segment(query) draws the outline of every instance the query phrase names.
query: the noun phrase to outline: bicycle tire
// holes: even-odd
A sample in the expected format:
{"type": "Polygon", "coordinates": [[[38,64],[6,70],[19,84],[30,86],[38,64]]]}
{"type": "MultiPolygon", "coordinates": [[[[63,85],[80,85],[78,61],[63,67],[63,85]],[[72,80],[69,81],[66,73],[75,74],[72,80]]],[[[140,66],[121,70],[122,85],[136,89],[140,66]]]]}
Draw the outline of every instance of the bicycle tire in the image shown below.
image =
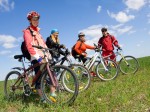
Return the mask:
{"type": "Polygon", "coordinates": [[[134,74],[138,71],[139,67],[139,63],[137,59],[135,57],[131,56],[127,55],[129,56],[124,56],[124,58],[125,59],[121,58],[118,64],[119,66],[120,71],[124,74],[134,74]],[[126,62],[127,62],[129,65],[127,65],[126,62]],[[124,59],[127,61],[125,62],[124,59]]]}
{"type": "Polygon", "coordinates": [[[8,73],[5,79],[4,84],[4,89],[5,97],[9,100],[15,100],[13,99],[17,100],[19,98],[20,99],[22,97],[23,93],[23,88],[24,88],[23,84],[23,80],[20,78],[19,77],[20,77],[21,73],[17,71],[12,71],[8,73]],[[19,78],[19,79],[17,83],[16,80],[18,79],[19,78]]]}
{"type": "Polygon", "coordinates": [[[118,75],[119,70],[117,69],[119,69],[117,64],[112,60],[108,59],[104,59],[104,62],[107,62],[107,66],[105,63],[105,65],[107,69],[107,72],[104,67],[101,63],[101,61],[99,61],[96,67],[96,74],[101,80],[106,81],[112,80],[116,78],[118,75]]]}
{"type": "MultiPolygon", "coordinates": [[[[84,90],[88,89],[91,83],[91,76],[89,71],[85,66],[78,64],[71,64],[71,66],[69,66],[73,71],[76,75],[78,79],[79,85],[79,93],[84,91],[84,90]]],[[[64,86],[67,91],[70,92],[75,92],[66,86],[64,80],[63,82],[64,86]]]]}
{"type": "Polygon", "coordinates": [[[56,88],[56,92],[57,96],[55,100],[55,97],[53,100],[50,96],[50,91],[49,84],[46,83],[46,80],[48,76],[49,78],[48,73],[46,70],[44,73],[41,80],[41,88],[43,96],[46,100],[48,103],[53,104],[57,104],[62,105],[66,104],[71,105],[75,100],[77,98],[79,87],[78,81],[76,76],[73,71],[69,68],[63,65],[56,65],[52,67],[52,68],[56,75],[57,75],[57,74],[56,70],[57,72],[59,68],[59,71],[65,71],[63,70],[67,71],[68,74],[66,75],[69,75],[71,77],[72,81],[73,82],[69,83],[70,87],[71,85],[73,89],[74,87],[74,93],[69,93],[71,92],[66,91],[66,89],[65,89],[63,84],[62,81],[65,75],[65,74],[60,73],[60,75],[61,75],[59,79],[57,79],[58,81],[59,86],[56,88]]]}

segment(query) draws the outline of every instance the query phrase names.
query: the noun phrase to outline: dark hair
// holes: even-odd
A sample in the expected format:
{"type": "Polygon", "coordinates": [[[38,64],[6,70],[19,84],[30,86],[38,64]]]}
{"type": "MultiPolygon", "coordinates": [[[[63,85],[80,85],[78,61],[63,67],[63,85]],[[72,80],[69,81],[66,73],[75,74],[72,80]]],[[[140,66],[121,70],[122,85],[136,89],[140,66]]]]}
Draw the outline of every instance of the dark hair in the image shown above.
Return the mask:
{"type": "Polygon", "coordinates": [[[104,27],[100,30],[103,32],[107,31],[107,28],[104,27]]]}

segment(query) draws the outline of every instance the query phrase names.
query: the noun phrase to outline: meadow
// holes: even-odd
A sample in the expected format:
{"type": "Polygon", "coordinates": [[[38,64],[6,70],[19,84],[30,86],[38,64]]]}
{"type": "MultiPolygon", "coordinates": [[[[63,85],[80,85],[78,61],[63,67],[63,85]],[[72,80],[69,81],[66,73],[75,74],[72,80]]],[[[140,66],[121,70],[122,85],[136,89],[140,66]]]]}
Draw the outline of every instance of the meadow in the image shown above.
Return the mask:
{"type": "Polygon", "coordinates": [[[118,77],[115,79],[111,81],[104,82],[97,78],[93,78],[92,81],[91,85],[89,89],[79,94],[77,98],[74,103],[70,106],[57,106],[46,104],[40,103],[37,95],[24,98],[22,98],[18,100],[11,101],[7,101],[4,96],[3,86],[4,82],[2,80],[0,83],[0,112],[149,112],[150,110],[150,57],[144,57],[142,58],[138,58],[139,63],[140,67],[137,73],[135,74],[125,75],[121,73],[119,73],[118,77]]]}

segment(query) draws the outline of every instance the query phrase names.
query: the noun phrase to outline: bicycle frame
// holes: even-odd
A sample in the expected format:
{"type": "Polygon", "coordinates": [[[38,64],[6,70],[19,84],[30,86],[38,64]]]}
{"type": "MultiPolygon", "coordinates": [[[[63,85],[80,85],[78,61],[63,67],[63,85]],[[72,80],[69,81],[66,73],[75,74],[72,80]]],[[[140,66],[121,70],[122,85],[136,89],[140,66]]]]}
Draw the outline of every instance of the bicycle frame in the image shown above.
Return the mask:
{"type": "Polygon", "coordinates": [[[83,64],[83,62],[81,63],[89,70],[92,68],[94,63],[95,63],[96,59],[98,59],[99,58],[105,70],[108,71],[108,70],[105,64],[104,63],[104,58],[102,56],[100,51],[95,50],[95,53],[89,61],[88,60],[83,64]]]}
{"type": "Polygon", "coordinates": [[[44,73],[46,69],[47,70],[53,86],[55,87],[58,86],[57,81],[54,76],[53,76],[49,67],[50,66],[47,58],[44,53],[45,60],[46,58],[46,63],[37,63],[33,65],[32,64],[29,68],[25,69],[25,65],[23,59],[22,60],[23,56],[24,55],[17,55],[13,58],[20,60],[18,61],[22,62],[22,64],[23,68],[19,67],[15,67],[12,69],[16,69],[20,71],[22,70],[23,72],[18,78],[15,83],[14,85],[18,83],[19,79],[21,78],[25,79],[23,81],[24,84],[29,84],[29,79],[28,81],[29,77],[29,73],[28,73],[31,69],[33,71],[34,68],[39,66],[43,66],[41,67],[43,68],[41,72],[40,69],[35,75],[32,80],[32,84],[29,86],[33,87],[36,81],[43,73],[43,71],[44,73]]]}

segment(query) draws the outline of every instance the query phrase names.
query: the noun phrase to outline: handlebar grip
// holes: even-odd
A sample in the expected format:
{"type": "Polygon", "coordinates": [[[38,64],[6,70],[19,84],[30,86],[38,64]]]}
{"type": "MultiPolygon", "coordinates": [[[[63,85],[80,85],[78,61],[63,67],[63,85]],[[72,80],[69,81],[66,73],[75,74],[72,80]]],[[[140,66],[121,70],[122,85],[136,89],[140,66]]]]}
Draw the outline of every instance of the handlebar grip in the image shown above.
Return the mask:
{"type": "Polygon", "coordinates": [[[42,48],[44,47],[40,46],[33,45],[31,46],[39,49],[44,49],[42,48]]]}

